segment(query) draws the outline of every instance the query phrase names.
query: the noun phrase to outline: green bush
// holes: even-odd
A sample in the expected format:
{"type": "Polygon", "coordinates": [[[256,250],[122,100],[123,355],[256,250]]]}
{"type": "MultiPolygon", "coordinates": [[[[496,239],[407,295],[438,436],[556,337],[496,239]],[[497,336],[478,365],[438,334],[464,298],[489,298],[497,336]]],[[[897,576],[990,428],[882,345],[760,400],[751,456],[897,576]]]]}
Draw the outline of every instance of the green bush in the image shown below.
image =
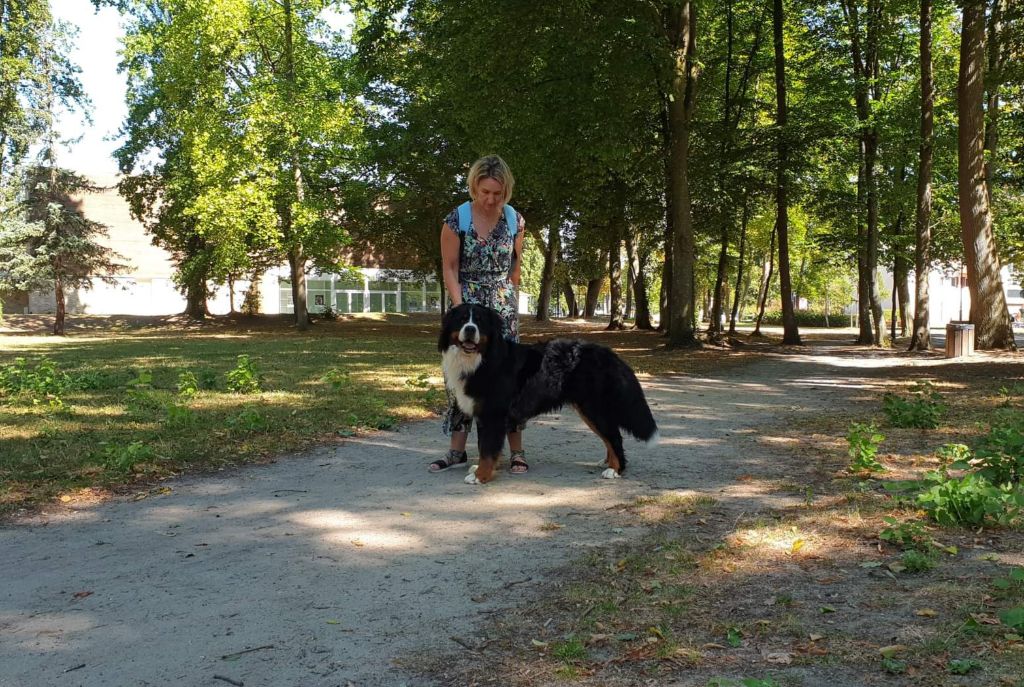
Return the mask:
{"type": "Polygon", "coordinates": [[[879,433],[874,423],[856,423],[851,423],[847,436],[849,446],[848,451],[851,461],[849,468],[851,472],[859,472],[863,471],[874,472],[884,471],[885,467],[877,461],[876,457],[880,443],[885,438],[883,434],[879,433]]]}
{"type": "Polygon", "coordinates": [[[227,388],[233,392],[243,394],[259,393],[261,389],[261,377],[255,363],[246,354],[242,354],[237,357],[237,363],[235,368],[227,372],[227,388]]]}
{"type": "Polygon", "coordinates": [[[982,439],[975,452],[976,458],[975,464],[980,474],[993,484],[1000,485],[1020,485],[1024,475],[1024,417],[1019,412],[1002,417],[982,439]]]}
{"type": "MultiPolygon", "coordinates": [[[[797,310],[794,314],[797,325],[803,327],[820,327],[843,328],[852,326],[852,319],[850,315],[838,313],[828,315],[828,322],[827,326],[824,312],[797,310]]],[[[776,325],[781,326],[783,322],[781,311],[766,311],[762,321],[763,324],[776,325]]]]}
{"type": "Polygon", "coordinates": [[[911,428],[933,429],[939,426],[940,419],[947,407],[942,401],[942,397],[929,382],[919,382],[912,387],[910,397],[906,398],[892,393],[886,393],[883,398],[883,410],[888,420],[894,427],[911,428]]]}
{"type": "Polygon", "coordinates": [[[1024,489],[1019,485],[995,486],[978,473],[970,472],[958,478],[951,477],[943,471],[931,471],[925,476],[926,489],[917,496],[916,503],[942,526],[959,526],[964,525],[979,526],[992,523],[1007,526],[1019,522],[1024,504],[1024,489]]]}

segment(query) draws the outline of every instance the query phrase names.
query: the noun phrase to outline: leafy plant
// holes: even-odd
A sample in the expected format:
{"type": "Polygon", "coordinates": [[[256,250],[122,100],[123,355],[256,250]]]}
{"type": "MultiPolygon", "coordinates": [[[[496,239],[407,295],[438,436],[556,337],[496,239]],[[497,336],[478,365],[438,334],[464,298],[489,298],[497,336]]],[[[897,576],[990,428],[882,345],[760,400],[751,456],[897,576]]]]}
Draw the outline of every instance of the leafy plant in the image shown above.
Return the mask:
{"type": "Polygon", "coordinates": [[[879,433],[877,426],[873,423],[861,423],[853,422],[846,437],[849,445],[848,451],[851,461],[849,468],[850,472],[859,472],[863,471],[874,472],[885,471],[885,467],[877,461],[876,457],[880,443],[885,438],[883,434],[879,433]]]}
{"type": "Polygon", "coordinates": [[[243,394],[259,393],[261,389],[261,377],[256,365],[247,354],[242,354],[237,357],[236,367],[227,372],[227,388],[233,392],[243,394]]]}
{"type": "Polygon", "coordinates": [[[982,667],[982,663],[975,659],[954,659],[949,661],[948,668],[950,673],[958,675],[966,675],[974,670],[982,667]]]}
{"type": "Polygon", "coordinates": [[[1019,632],[1024,632],[1024,607],[1017,607],[1001,611],[998,615],[1001,622],[1019,632]]]}
{"type": "Polygon", "coordinates": [[[101,462],[107,469],[121,473],[129,472],[138,464],[150,460],[156,456],[153,449],[140,441],[134,441],[128,444],[105,444],[101,456],[101,462]]]}
{"type": "Polygon", "coordinates": [[[36,405],[46,398],[57,398],[72,386],[72,379],[68,374],[58,368],[56,362],[44,357],[33,366],[24,358],[19,357],[11,364],[0,367],[0,398],[24,394],[30,396],[36,405]]]}
{"type": "Polygon", "coordinates": [[[201,368],[197,374],[199,388],[206,390],[213,390],[217,388],[217,374],[213,369],[207,368],[201,368]]]}
{"type": "Polygon", "coordinates": [[[893,393],[886,393],[883,398],[883,410],[890,424],[894,427],[932,429],[938,427],[941,417],[948,407],[943,403],[941,394],[936,391],[931,383],[926,381],[917,383],[911,388],[911,394],[908,399],[893,393]]]}
{"type": "Polygon", "coordinates": [[[1024,568],[1020,567],[1014,567],[1007,576],[996,578],[992,581],[992,585],[1003,595],[1017,595],[1024,596],[1024,568]]]}
{"type": "Polygon", "coordinates": [[[196,420],[195,412],[187,406],[171,402],[166,406],[167,416],[167,425],[171,427],[187,427],[195,424],[196,420]]]}
{"type": "Polygon", "coordinates": [[[947,526],[970,525],[982,525],[989,521],[1002,525],[1009,525],[1018,520],[1024,507],[1024,488],[1007,485],[1003,487],[994,486],[980,474],[970,472],[958,478],[952,478],[943,471],[931,471],[925,475],[925,483],[931,485],[917,496],[916,503],[941,525],[947,526]]]}
{"type": "Polygon", "coordinates": [[[991,427],[989,433],[984,436],[976,450],[976,469],[990,482],[997,485],[1020,484],[1024,475],[1024,416],[1015,413],[991,427]]]}
{"type": "Polygon", "coordinates": [[[893,517],[887,516],[882,519],[887,523],[888,527],[884,528],[879,535],[880,539],[897,546],[906,551],[918,551],[925,554],[931,554],[937,550],[938,546],[928,532],[926,526],[919,521],[909,520],[901,522],[893,517]]]}
{"type": "Polygon", "coordinates": [[[127,386],[133,388],[147,388],[152,386],[153,379],[153,375],[151,371],[144,369],[138,371],[137,376],[127,382],[127,386]]]}
{"type": "Polygon", "coordinates": [[[246,406],[235,416],[228,419],[227,422],[228,426],[238,431],[251,432],[262,431],[267,429],[268,423],[266,419],[257,408],[250,406],[246,406]]]}
{"type": "Polygon", "coordinates": [[[179,397],[185,399],[189,399],[195,396],[199,390],[199,380],[193,372],[185,370],[181,372],[178,377],[177,388],[179,397]]]}
{"type": "Polygon", "coordinates": [[[351,379],[349,373],[336,368],[332,368],[325,373],[321,378],[322,381],[330,385],[333,391],[340,392],[349,387],[351,383],[351,379]]]}
{"type": "Polygon", "coordinates": [[[575,636],[571,636],[562,641],[556,642],[552,645],[551,654],[556,657],[566,661],[584,660],[587,656],[587,651],[585,646],[581,640],[575,636]]]}
{"type": "Polygon", "coordinates": [[[901,558],[901,563],[906,571],[913,574],[926,572],[935,567],[935,560],[933,556],[915,549],[905,550],[901,558]]]}

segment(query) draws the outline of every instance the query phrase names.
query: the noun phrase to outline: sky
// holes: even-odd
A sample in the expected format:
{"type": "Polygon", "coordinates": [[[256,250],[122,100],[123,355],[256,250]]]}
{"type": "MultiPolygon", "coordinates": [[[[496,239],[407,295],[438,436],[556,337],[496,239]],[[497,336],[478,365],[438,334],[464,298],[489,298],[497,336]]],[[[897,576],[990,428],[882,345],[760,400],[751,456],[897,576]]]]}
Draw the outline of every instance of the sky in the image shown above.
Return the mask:
{"type": "Polygon", "coordinates": [[[92,102],[92,126],[86,125],[80,113],[62,113],[58,125],[63,139],[72,139],[81,136],[80,140],[60,150],[58,160],[61,165],[87,175],[114,175],[118,170],[112,153],[120,145],[114,138],[127,113],[125,102],[126,83],[124,75],[117,73],[119,40],[123,34],[121,18],[116,10],[108,7],[97,12],[90,0],[51,0],[51,8],[54,16],[80,29],[71,58],[81,69],[80,79],[86,93],[92,102]]]}

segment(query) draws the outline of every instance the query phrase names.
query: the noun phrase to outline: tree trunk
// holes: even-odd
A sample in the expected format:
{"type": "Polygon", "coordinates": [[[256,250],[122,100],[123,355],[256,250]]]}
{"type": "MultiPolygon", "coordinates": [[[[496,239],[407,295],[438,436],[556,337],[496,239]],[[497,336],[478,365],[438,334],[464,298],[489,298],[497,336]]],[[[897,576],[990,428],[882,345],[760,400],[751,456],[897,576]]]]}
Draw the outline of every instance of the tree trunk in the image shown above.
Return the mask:
{"type": "Polygon", "coordinates": [[[205,279],[202,274],[194,276],[190,276],[189,282],[185,285],[186,293],[186,309],[185,313],[190,319],[199,320],[204,320],[208,313],[207,308],[207,287],[205,279]]]}
{"type": "Polygon", "coordinates": [[[985,127],[985,140],[984,147],[987,152],[985,159],[985,175],[990,207],[993,187],[993,180],[996,169],[998,142],[998,127],[1000,108],[1000,94],[1005,56],[1002,46],[1002,23],[1006,8],[1006,0],[992,0],[991,14],[988,25],[987,66],[985,77],[986,86],[985,127]]]}
{"type": "Polygon", "coordinates": [[[634,323],[637,329],[652,330],[653,326],[651,319],[645,277],[645,266],[646,260],[637,256],[636,246],[631,233],[627,231],[626,240],[627,256],[629,265],[628,280],[631,285],[635,303],[635,313],[634,323]]]}
{"type": "Polygon", "coordinates": [[[920,142],[915,224],[915,297],[914,328],[909,350],[927,351],[931,347],[929,330],[930,312],[928,275],[931,264],[931,216],[932,194],[931,186],[932,168],[934,93],[931,50],[932,0],[920,0],[920,87],[921,91],[920,142]]]}
{"type": "Polygon", "coordinates": [[[55,297],[55,318],[53,328],[53,334],[62,337],[65,333],[66,303],[66,298],[63,281],[58,269],[54,287],[55,297]]]}
{"type": "Polygon", "coordinates": [[[306,259],[301,250],[301,244],[292,248],[288,254],[290,270],[292,297],[294,308],[294,321],[299,330],[304,331],[309,328],[309,318],[307,306],[307,293],[305,269],[306,265],[306,259]]]}
{"type": "Polygon", "coordinates": [[[778,137],[778,162],[776,174],[777,228],[779,244],[779,268],[784,334],[782,344],[787,345],[800,345],[801,341],[795,317],[791,283],[788,240],[788,146],[786,129],[788,116],[786,97],[785,72],[785,56],[783,48],[783,0],[774,0],[774,15],[773,20],[778,137]]]}
{"type": "MultiPolygon", "coordinates": [[[[896,256],[894,270],[894,290],[898,296],[898,310],[894,309],[892,315],[894,322],[898,311],[899,319],[899,336],[907,336],[910,329],[909,304],[910,298],[908,281],[911,265],[906,257],[901,254],[896,256]]],[[[893,329],[897,330],[894,324],[893,329]]]]}
{"type": "Polygon", "coordinates": [[[763,282],[763,287],[761,290],[759,307],[753,334],[758,335],[762,334],[760,330],[771,286],[774,269],[775,241],[776,241],[777,227],[773,227],[770,237],[770,243],[768,259],[768,267],[763,282]]]}
{"type": "Polygon", "coordinates": [[[664,163],[665,204],[664,261],[662,267],[662,277],[659,296],[659,320],[658,331],[667,333],[671,307],[672,259],[672,250],[674,242],[674,228],[673,219],[674,215],[673,202],[671,191],[672,183],[671,129],[669,124],[668,109],[668,100],[666,96],[662,108],[662,131],[664,163]]]}
{"type": "Polygon", "coordinates": [[[618,236],[619,231],[615,230],[616,237],[611,241],[609,255],[610,303],[610,310],[609,323],[605,330],[621,330],[625,328],[623,313],[621,260],[621,240],[618,236]]]}
{"type": "Polygon", "coordinates": [[[572,284],[566,279],[562,284],[562,288],[566,301],[566,306],[567,316],[571,318],[578,318],[580,315],[580,310],[572,284]]]}
{"type": "Polygon", "coordinates": [[[601,287],[603,283],[603,277],[588,280],[586,295],[584,310],[584,318],[591,318],[595,316],[596,311],[600,294],[601,287]]]}
{"type": "Polygon", "coordinates": [[[536,321],[548,321],[550,304],[554,283],[555,264],[559,253],[559,236],[557,224],[553,222],[549,229],[549,235],[546,247],[544,265],[542,273],[540,292],[538,300],[536,316],[536,321]]]}
{"type": "Polygon", "coordinates": [[[671,178],[668,193],[672,199],[673,224],[674,236],[672,254],[671,309],[668,328],[669,344],[675,346],[689,346],[697,344],[694,310],[694,284],[696,260],[696,245],[692,219],[688,169],[690,124],[695,102],[696,78],[695,55],[696,13],[690,0],[682,0],[678,7],[669,9],[667,24],[672,55],[671,97],[668,104],[670,143],[671,178]]]}
{"type": "Polygon", "coordinates": [[[740,230],[739,249],[737,265],[737,272],[733,300],[729,322],[728,335],[735,335],[739,313],[740,301],[744,294],[744,266],[747,224],[749,220],[749,206],[747,193],[745,191],[740,230]]]}
{"type": "Polygon", "coordinates": [[[971,298],[970,319],[975,327],[975,342],[978,349],[1008,348],[1015,349],[1011,323],[1001,277],[1001,265],[993,233],[984,165],[984,113],[982,108],[984,97],[985,37],[985,0],[964,0],[958,84],[958,168],[961,233],[968,273],[968,286],[971,298]]]}

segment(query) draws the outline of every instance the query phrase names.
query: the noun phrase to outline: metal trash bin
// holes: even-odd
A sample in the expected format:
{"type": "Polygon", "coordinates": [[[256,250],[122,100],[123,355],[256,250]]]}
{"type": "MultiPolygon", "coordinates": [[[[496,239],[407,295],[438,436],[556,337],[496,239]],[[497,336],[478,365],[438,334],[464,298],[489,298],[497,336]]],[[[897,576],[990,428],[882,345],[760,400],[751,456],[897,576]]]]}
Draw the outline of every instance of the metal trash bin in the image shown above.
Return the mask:
{"type": "Polygon", "coordinates": [[[966,321],[951,321],[946,326],[945,354],[947,358],[954,358],[973,355],[975,338],[974,324],[966,321]]]}

